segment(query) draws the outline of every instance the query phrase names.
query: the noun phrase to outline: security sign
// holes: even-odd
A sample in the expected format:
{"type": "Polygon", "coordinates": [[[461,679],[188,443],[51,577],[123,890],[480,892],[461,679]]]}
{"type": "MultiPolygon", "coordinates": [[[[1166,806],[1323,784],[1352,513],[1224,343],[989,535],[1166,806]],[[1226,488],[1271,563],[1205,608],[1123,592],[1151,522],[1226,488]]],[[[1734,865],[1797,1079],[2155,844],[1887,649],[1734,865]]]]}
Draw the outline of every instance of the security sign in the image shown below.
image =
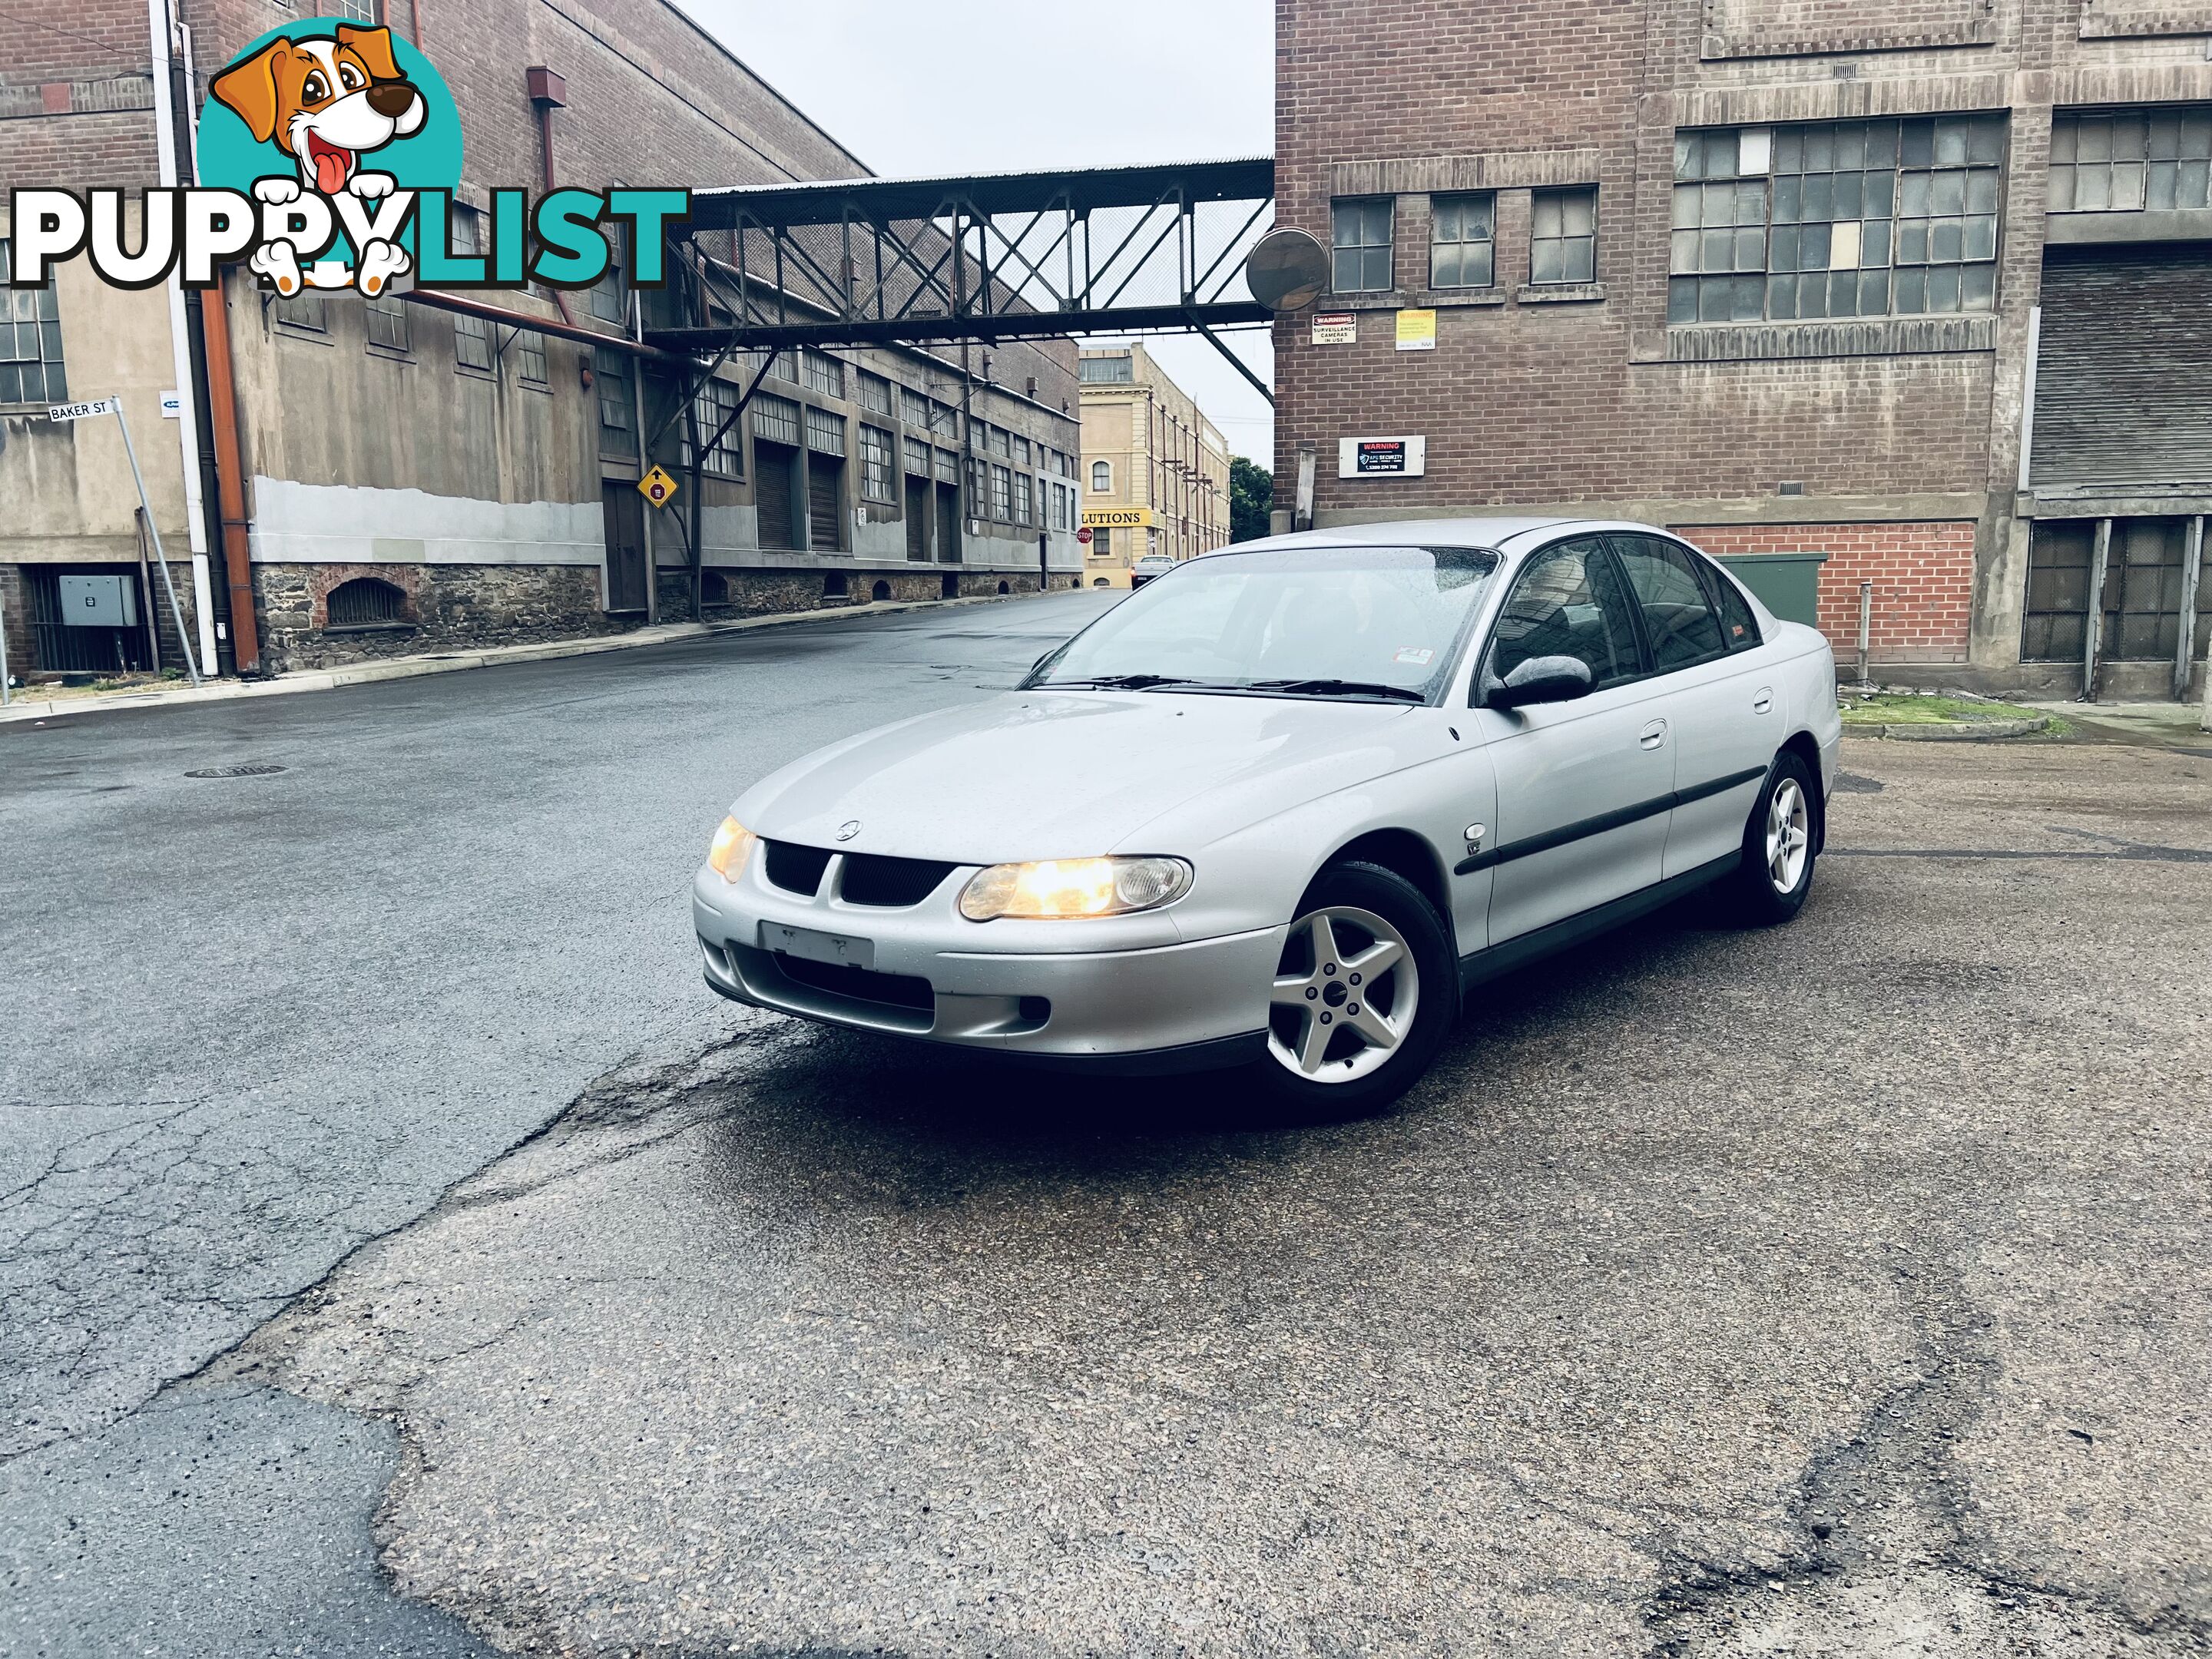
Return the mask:
{"type": "Polygon", "coordinates": [[[677,482],[661,467],[655,465],[638,483],[636,488],[654,507],[664,507],[673,499],[678,489],[677,482]]]}

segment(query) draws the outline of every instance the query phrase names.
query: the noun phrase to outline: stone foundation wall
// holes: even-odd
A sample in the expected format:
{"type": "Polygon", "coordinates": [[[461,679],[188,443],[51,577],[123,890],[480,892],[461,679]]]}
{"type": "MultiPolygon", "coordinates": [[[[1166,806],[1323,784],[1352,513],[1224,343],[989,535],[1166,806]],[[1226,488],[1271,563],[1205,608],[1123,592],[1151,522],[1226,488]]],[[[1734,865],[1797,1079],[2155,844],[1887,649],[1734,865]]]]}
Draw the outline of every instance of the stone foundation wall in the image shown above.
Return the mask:
{"type": "Polygon", "coordinates": [[[591,566],[265,564],[254,566],[256,611],[261,629],[264,666],[270,672],[325,668],[449,647],[478,648],[620,633],[640,624],[639,617],[610,617],[601,608],[599,571],[591,566]],[[393,584],[404,595],[400,623],[368,629],[331,629],[328,626],[327,596],[343,582],[365,574],[393,584]]]}

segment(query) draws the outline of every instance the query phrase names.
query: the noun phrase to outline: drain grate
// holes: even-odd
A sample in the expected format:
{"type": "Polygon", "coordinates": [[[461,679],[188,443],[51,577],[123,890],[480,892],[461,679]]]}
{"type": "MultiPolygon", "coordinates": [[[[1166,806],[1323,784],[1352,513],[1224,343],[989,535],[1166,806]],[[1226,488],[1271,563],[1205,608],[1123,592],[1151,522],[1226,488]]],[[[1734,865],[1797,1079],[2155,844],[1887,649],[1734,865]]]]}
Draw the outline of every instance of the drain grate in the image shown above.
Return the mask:
{"type": "Polygon", "coordinates": [[[258,763],[210,768],[188,771],[184,776],[194,779],[224,779],[270,775],[284,772],[288,769],[279,764],[258,763]]]}

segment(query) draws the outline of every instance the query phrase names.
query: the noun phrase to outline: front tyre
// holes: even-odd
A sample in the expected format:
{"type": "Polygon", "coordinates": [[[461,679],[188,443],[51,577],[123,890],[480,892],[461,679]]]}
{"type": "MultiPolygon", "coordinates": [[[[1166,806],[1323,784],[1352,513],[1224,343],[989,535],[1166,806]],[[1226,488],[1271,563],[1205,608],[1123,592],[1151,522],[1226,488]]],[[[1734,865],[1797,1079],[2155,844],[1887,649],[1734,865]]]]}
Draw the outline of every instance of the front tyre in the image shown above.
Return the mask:
{"type": "Polygon", "coordinates": [[[1352,1116],[1377,1109],[1397,1097],[1426,1070],[1449,1030],[1458,1002],[1457,968],[1443,921],[1416,887],[1393,871],[1371,864],[1347,861],[1324,871],[1310,887],[1292,922],[1271,989],[1267,1057],[1255,1066],[1256,1079],[1267,1091],[1308,1116],[1352,1116]]]}
{"type": "Polygon", "coordinates": [[[1813,880],[1818,848],[1814,779],[1806,762],[1793,750],[1779,754],[1746,825],[1741,864],[1730,880],[1735,912],[1747,926],[1772,926],[1790,921],[1803,906],[1813,880]]]}

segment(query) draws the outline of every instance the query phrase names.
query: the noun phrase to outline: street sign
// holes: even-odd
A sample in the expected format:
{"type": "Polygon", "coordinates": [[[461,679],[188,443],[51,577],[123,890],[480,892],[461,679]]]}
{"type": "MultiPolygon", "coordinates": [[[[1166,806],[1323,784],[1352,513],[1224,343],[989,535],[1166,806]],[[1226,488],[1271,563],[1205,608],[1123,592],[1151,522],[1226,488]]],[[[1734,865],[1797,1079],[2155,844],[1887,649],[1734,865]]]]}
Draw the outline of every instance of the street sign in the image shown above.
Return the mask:
{"type": "Polygon", "coordinates": [[[1079,544],[1088,545],[1093,539],[1093,532],[1090,526],[1086,526],[1079,528],[1076,532],[1076,538],[1079,544]]]}
{"type": "Polygon", "coordinates": [[[636,488],[654,507],[664,507],[673,499],[678,489],[677,482],[661,467],[655,465],[638,482],[636,488]]]}
{"type": "Polygon", "coordinates": [[[100,415],[119,412],[119,399],[111,398],[92,401],[50,406],[47,410],[49,420],[55,422],[70,422],[100,415]]]}

